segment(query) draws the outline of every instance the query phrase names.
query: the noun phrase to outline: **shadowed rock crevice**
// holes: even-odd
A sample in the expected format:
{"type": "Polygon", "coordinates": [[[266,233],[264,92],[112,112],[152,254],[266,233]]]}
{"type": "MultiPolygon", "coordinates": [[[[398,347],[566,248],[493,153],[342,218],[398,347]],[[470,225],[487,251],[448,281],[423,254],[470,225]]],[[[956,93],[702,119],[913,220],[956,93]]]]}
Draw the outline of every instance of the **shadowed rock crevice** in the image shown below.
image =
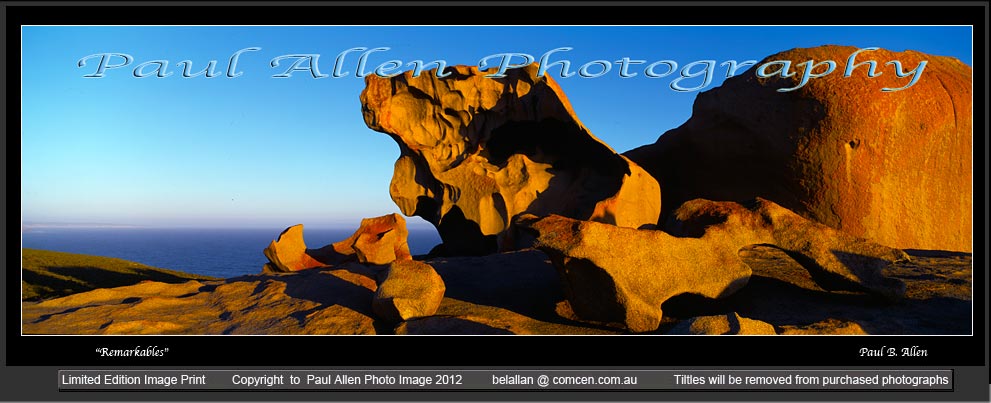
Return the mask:
{"type": "Polygon", "coordinates": [[[758,198],[741,203],[720,202],[698,199],[687,202],[674,211],[665,228],[671,234],[677,236],[698,236],[737,246],[737,250],[756,244],[772,245],[782,250],[805,268],[820,285],[836,289],[866,291],[894,300],[904,295],[905,287],[899,280],[887,278],[882,275],[882,269],[898,261],[908,260],[909,256],[902,251],[848,235],[821,224],[810,221],[768,200],[758,198]]]}
{"type": "Polygon", "coordinates": [[[485,235],[479,226],[477,222],[467,219],[459,206],[454,206],[435,224],[443,243],[441,248],[437,249],[434,253],[441,256],[460,255],[484,255],[494,252],[497,248],[497,235],[485,235]]]}
{"type": "Polygon", "coordinates": [[[734,310],[743,316],[768,322],[787,329],[781,334],[858,334],[862,332],[871,334],[970,334],[970,297],[972,288],[969,281],[957,282],[952,280],[968,278],[972,262],[968,255],[952,258],[958,253],[933,251],[911,251],[911,260],[897,262],[883,269],[884,276],[902,281],[907,285],[904,297],[894,302],[872,295],[843,291],[829,291],[813,281],[805,269],[777,248],[757,247],[746,249],[741,255],[745,262],[755,270],[748,285],[725,300],[709,301],[705,312],[697,312],[698,301],[685,301],[678,307],[665,305],[665,311],[681,318],[719,313],[734,310]],[[919,272],[931,274],[936,279],[926,280],[912,278],[919,272]]]}
{"type": "Polygon", "coordinates": [[[556,305],[564,299],[556,272],[542,252],[533,250],[522,251],[491,255],[483,257],[435,258],[429,261],[447,285],[446,297],[467,303],[504,309],[520,315],[542,321],[570,325],[574,323],[559,316],[555,311],[556,305]]]}

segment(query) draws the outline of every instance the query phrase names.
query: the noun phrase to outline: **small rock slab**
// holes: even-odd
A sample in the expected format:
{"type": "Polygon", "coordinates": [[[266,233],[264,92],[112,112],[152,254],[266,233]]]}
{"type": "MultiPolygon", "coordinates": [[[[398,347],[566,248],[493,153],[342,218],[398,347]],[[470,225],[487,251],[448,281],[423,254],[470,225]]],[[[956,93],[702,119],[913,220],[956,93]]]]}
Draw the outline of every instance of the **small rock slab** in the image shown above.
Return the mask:
{"type": "Polygon", "coordinates": [[[722,315],[695,317],[684,321],[674,326],[667,334],[674,335],[773,335],[777,334],[773,325],[762,321],[745,318],[740,316],[735,312],[722,315]]]}

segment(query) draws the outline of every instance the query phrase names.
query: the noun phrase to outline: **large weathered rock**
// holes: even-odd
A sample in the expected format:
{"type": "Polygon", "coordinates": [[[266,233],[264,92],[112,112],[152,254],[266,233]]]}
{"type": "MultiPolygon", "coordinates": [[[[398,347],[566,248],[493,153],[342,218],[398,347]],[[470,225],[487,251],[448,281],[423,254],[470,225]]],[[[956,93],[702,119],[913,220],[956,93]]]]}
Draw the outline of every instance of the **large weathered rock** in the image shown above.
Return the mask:
{"type": "Polygon", "coordinates": [[[382,319],[394,323],[410,319],[434,315],[443,300],[446,288],[443,280],[430,265],[422,262],[410,260],[392,262],[385,273],[383,281],[379,284],[372,303],[373,311],[382,319]]]}
{"type": "Polygon", "coordinates": [[[538,233],[536,247],[547,253],[558,270],[566,297],[574,313],[580,318],[592,321],[621,324],[636,332],[653,331],[659,326],[662,317],[661,304],[671,297],[684,293],[693,293],[712,298],[721,298],[733,293],[745,285],[752,271],[740,260],[734,244],[719,244],[708,239],[677,238],[661,231],[632,229],[552,215],[541,219],[531,216],[523,216],[518,223],[538,233]]]}
{"type": "Polygon", "coordinates": [[[358,230],[349,238],[338,243],[345,244],[350,244],[360,263],[382,265],[397,261],[412,260],[407,241],[408,233],[404,217],[394,213],[385,216],[363,219],[358,230]]]}
{"type": "MultiPolygon", "coordinates": [[[[764,197],[806,217],[856,236],[866,237],[893,247],[963,251],[972,251],[972,68],[955,59],[916,52],[865,51],[857,55],[855,63],[876,60],[879,77],[867,78],[867,65],[856,67],[850,77],[843,77],[848,57],[857,50],[853,47],[826,46],[804,49],[794,49],[770,56],[761,61],[791,60],[793,72],[804,72],[802,62],[832,60],[837,63],[834,73],[810,80],[804,87],[787,93],[776,90],[795,87],[802,76],[759,78],[752,70],[727,80],[722,86],[697,95],[690,120],[660,136],[656,143],[623,153],[657,178],[663,190],[664,217],[684,202],[696,198],[735,201],[764,197]],[[901,91],[884,92],[880,89],[907,86],[912,76],[899,78],[889,61],[898,60],[906,71],[916,68],[924,60],[928,62],[914,85],[901,91]]],[[[821,64],[814,72],[822,73],[827,67],[821,64]]]]}
{"type": "Polygon", "coordinates": [[[269,246],[264,249],[263,253],[269,261],[263,268],[263,273],[291,272],[325,266],[348,260],[352,257],[353,253],[349,246],[333,244],[317,249],[308,249],[304,241],[302,224],[298,224],[288,228],[281,233],[277,239],[271,242],[269,246]]]}
{"type": "Polygon", "coordinates": [[[303,225],[299,224],[288,228],[282,232],[277,240],[271,242],[263,252],[269,261],[263,268],[263,273],[291,272],[333,265],[353,261],[369,264],[382,265],[398,260],[411,260],[407,242],[408,233],[405,223],[405,219],[394,213],[385,216],[363,219],[359,227],[353,235],[346,239],[318,249],[307,249],[303,236],[303,225]]]}
{"type": "Polygon", "coordinates": [[[736,311],[728,314],[722,315],[705,316],[692,318],[677,324],[666,334],[675,335],[775,335],[777,334],[773,325],[762,321],[741,317],[736,311]]]}
{"type": "Polygon", "coordinates": [[[673,296],[689,293],[716,299],[727,296],[747,283],[752,270],[740,259],[739,251],[748,245],[769,244],[784,250],[810,272],[815,280],[836,289],[866,291],[895,300],[905,293],[905,284],[898,280],[884,277],[881,270],[894,262],[909,259],[903,252],[850,236],[820,224],[809,221],[769,201],[758,199],[745,205],[729,202],[713,202],[699,199],[687,203],[677,210],[666,228],[671,234],[655,230],[637,230],[555,216],[541,218],[526,216],[520,217],[520,225],[537,233],[537,247],[547,253],[559,271],[567,298],[575,314],[586,320],[623,323],[632,331],[650,331],[657,328],[662,317],[661,304],[673,296]]]}
{"type": "Polygon", "coordinates": [[[562,91],[549,77],[537,77],[535,64],[525,68],[508,70],[506,78],[488,78],[474,67],[458,66],[448,69],[449,77],[437,78],[432,70],[414,78],[410,72],[390,78],[368,75],[361,100],[365,122],[372,129],[388,134],[398,143],[401,154],[396,164],[389,193],[405,215],[419,216],[437,226],[447,255],[477,255],[528,246],[528,241],[517,239],[515,232],[509,230],[514,217],[522,213],[541,215],[554,214],[630,227],[656,223],[660,212],[660,190],[656,181],[642,169],[593,136],[579,121],[562,91]]]}

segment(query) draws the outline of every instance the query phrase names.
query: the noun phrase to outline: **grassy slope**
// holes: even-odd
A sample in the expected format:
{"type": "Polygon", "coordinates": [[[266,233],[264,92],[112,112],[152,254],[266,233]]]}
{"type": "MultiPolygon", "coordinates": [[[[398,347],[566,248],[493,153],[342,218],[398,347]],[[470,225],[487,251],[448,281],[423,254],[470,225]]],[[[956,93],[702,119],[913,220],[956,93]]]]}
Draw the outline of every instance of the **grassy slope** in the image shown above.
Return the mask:
{"type": "Polygon", "coordinates": [[[138,263],[120,259],[88,255],[32,249],[23,249],[22,270],[22,300],[37,300],[58,297],[99,288],[115,287],[135,284],[145,280],[173,283],[179,283],[194,279],[201,280],[214,279],[210,277],[151,267],[138,263]]]}

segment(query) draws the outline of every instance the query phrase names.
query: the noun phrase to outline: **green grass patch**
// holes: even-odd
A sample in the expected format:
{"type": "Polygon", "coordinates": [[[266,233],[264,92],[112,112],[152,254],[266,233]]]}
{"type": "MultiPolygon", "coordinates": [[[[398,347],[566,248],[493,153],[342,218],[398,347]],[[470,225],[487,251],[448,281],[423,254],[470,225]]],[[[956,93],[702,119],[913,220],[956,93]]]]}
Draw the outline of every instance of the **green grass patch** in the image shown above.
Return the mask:
{"type": "Polygon", "coordinates": [[[132,285],[147,280],[170,283],[180,283],[192,280],[212,280],[216,278],[153,267],[130,261],[115,258],[33,249],[22,249],[22,300],[43,300],[96,289],[132,285]]]}

